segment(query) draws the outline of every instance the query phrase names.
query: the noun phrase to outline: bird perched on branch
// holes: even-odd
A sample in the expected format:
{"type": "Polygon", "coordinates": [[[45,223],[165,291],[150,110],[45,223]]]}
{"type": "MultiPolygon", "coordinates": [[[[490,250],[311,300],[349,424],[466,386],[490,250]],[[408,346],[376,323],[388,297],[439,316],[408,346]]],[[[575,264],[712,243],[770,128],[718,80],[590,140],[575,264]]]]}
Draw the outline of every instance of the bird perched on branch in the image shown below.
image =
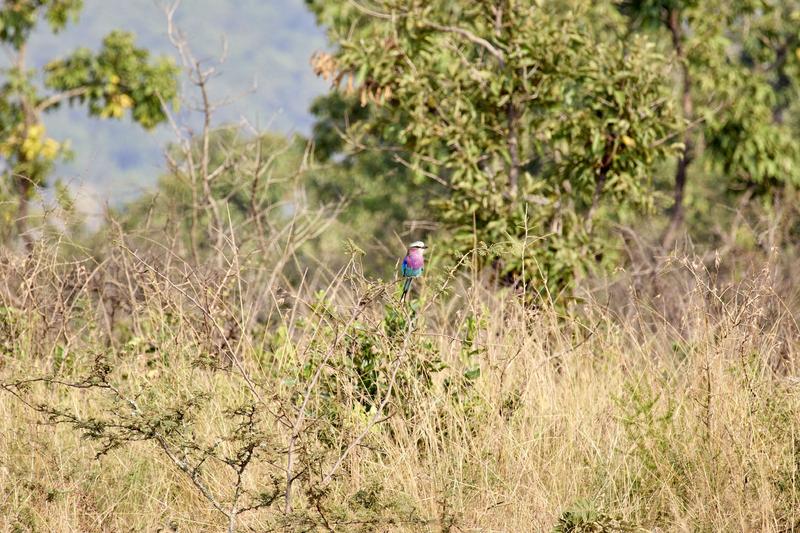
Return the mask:
{"type": "Polygon", "coordinates": [[[403,302],[410,289],[411,285],[413,279],[420,276],[424,269],[424,259],[423,254],[426,247],[423,241],[415,241],[409,245],[408,252],[403,261],[401,270],[402,275],[405,279],[402,295],[400,301],[403,302]]]}

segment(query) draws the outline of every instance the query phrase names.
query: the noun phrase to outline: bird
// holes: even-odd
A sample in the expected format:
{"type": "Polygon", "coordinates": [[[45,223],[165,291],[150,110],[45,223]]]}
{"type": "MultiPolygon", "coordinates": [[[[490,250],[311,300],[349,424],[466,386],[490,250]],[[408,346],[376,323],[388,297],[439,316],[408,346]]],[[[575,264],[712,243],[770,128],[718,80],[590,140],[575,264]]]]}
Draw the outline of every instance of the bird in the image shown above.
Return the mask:
{"type": "Polygon", "coordinates": [[[403,288],[403,292],[400,301],[403,302],[410,289],[411,285],[413,279],[420,276],[424,269],[424,259],[423,254],[426,247],[423,241],[415,241],[409,245],[407,254],[402,262],[401,273],[405,280],[403,288]]]}

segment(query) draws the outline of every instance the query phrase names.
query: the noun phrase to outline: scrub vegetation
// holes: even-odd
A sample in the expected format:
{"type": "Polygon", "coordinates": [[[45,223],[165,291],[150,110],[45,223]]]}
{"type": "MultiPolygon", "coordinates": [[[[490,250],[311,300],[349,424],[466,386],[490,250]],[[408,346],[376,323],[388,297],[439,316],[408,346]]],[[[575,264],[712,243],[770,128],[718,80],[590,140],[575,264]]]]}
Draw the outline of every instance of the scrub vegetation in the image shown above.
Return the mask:
{"type": "MultiPolygon", "coordinates": [[[[574,2],[314,1],[306,2],[332,38],[330,49],[313,57],[313,68],[334,86],[311,106],[317,122],[309,139],[218,121],[221,103],[210,96],[219,65],[196,55],[174,21],[178,3],[165,12],[174,59],[154,59],[118,32],[95,59],[87,51],[53,65],[43,88],[21,69],[3,71],[0,112],[18,122],[0,129],[5,198],[0,231],[0,531],[781,531],[800,528],[800,404],[796,154],[799,4],[792,2],[574,2]],[[88,227],[69,189],[55,182],[51,201],[38,201],[59,153],[25,109],[49,101],[32,90],[87,91],[63,100],[110,119],[164,122],[174,131],[155,191],[107,213],[99,228],[88,227]],[[406,244],[419,238],[429,246],[424,273],[402,303],[397,268],[406,244]],[[29,177],[24,162],[42,160],[29,177]],[[149,79],[169,90],[147,89],[149,79]]],[[[80,2],[20,1],[0,6],[0,39],[18,53],[25,36],[11,31],[47,20],[59,27],[80,11],[80,2]]]]}

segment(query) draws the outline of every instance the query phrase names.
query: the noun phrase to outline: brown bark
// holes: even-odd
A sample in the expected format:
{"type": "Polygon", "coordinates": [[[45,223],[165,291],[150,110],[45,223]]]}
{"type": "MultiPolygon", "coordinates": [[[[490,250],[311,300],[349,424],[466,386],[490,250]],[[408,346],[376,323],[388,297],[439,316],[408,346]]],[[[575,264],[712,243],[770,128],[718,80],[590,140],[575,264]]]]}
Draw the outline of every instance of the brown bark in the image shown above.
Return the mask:
{"type": "MultiPolygon", "coordinates": [[[[506,111],[508,131],[507,143],[508,147],[510,160],[508,181],[510,197],[515,200],[518,194],[520,169],[521,167],[519,151],[519,136],[518,131],[519,111],[515,103],[512,95],[506,107],[506,111]]],[[[502,32],[504,11],[502,3],[493,9],[495,17],[494,25],[495,35],[499,37],[502,32]]],[[[500,57],[501,65],[504,65],[504,58],[500,57]]]]}
{"type": "MultiPolygon", "coordinates": [[[[15,223],[17,232],[19,236],[28,250],[32,249],[33,243],[32,237],[28,233],[27,220],[29,216],[29,208],[30,198],[33,187],[33,182],[30,176],[15,174],[12,169],[12,177],[18,196],[18,203],[15,223]]],[[[23,135],[27,137],[29,129],[38,122],[35,108],[32,102],[28,101],[25,97],[21,95],[20,102],[23,112],[23,120],[24,128],[23,135]]],[[[20,75],[24,72],[25,68],[26,47],[24,45],[20,47],[17,55],[15,65],[18,70],[20,75]]],[[[17,156],[18,161],[25,161],[24,155],[20,152],[17,156]]]]}
{"type": "Polygon", "coordinates": [[[208,81],[214,70],[204,71],[198,61],[195,65],[197,76],[195,83],[201,93],[203,118],[201,164],[200,168],[202,181],[204,200],[211,213],[211,217],[207,230],[210,243],[215,243],[217,266],[222,267],[223,255],[222,251],[224,243],[223,225],[219,208],[213,194],[212,183],[214,176],[209,167],[210,163],[210,152],[211,120],[214,107],[209,98],[208,89],[208,81]]]}
{"type": "Polygon", "coordinates": [[[19,176],[15,175],[14,180],[16,184],[16,189],[18,197],[18,203],[15,222],[17,232],[24,244],[26,249],[30,250],[34,244],[32,238],[27,232],[27,219],[29,215],[29,198],[31,193],[32,185],[29,179],[24,176],[19,176]]]}
{"type": "Polygon", "coordinates": [[[507,106],[508,132],[508,148],[511,161],[509,169],[509,186],[512,197],[517,197],[518,185],[521,163],[520,162],[518,133],[517,129],[518,118],[518,111],[512,99],[507,106]]]}
{"type": "MultiPolygon", "coordinates": [[[[771,85],[773,90],[778,96],[791,86],[791,79],[786,71],[786,66],[788,59],[789,47],[796,48],[796,43],[793,38],[778,47],[776,51],[776,59],[773,65],[775,71],[776,79],[771,85]]],[[[773,119],[776,124],[782,125],[784,122],[784,114],[788,106],[788,102],[784,100],[777,103],[773,109],[773,119]]]]}
{"type": "Polygon", "coordinates": [[[611,168],[611,163],[614,157],[614,137],[609,135],[606,140],[604,151],[604,155],[601,161],[600,166],[597,171],[597,176],[592,199],[592,203],[586,217],[587,231],[591,234],[593,226],[593,220],[601,199],[602,193],[606,183],[609,172],[611,168]]]}
{"type": "MultiPolygon", "coordinates": [[[[694,144],[692,135],[688,127],[684,131],[682,137],[684,148],[677,165],[674,183],[674,198],[673,205],[670,210],[670,222],[662,238],[662,248],[667,249],[673,245],[682,226],[685,216],[684,204],[685,188],[688,178],[688,168],[694,156],[694,144]]],[[[692,122],[693,112],[693,103],[691,93],[692,81],[683,47],[683,36],[679,9],[670,10],[667,22],[672,38],[673,46],[682,73],[681,105],[683,117],[687,123],[692,122]]]]}

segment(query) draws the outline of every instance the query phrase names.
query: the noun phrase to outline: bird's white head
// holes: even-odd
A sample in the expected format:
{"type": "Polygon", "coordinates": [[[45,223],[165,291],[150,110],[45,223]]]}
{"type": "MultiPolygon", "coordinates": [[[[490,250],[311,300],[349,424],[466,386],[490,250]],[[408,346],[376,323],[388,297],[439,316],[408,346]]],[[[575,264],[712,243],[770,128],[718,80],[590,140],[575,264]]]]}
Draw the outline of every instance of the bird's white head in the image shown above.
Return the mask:
{"type": "Polygon", "coordinates": [[[409,249],[423,249],[427,248],[423,241],[414,241],[416,242],[412,242],[409,246],[409,249]]]}

